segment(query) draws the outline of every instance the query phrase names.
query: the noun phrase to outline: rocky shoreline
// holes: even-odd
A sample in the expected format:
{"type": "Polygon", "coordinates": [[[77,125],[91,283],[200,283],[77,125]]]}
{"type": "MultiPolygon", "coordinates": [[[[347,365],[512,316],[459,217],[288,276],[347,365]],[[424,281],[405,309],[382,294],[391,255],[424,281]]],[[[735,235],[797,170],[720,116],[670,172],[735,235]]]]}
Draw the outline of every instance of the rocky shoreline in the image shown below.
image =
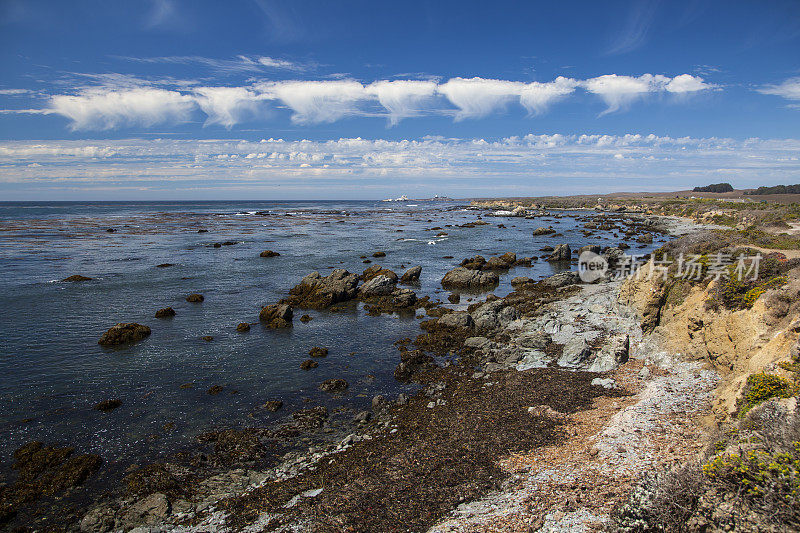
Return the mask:
{"type": "MultiPolygon", "coordinates": [[[[412,288],[422,269],[414,266],[401,275],[376,265],[360,275],[337,269],[325,277],[315,272],[303,278],[282,301],[262,308],[260,319],[269,329],[291,327],[295,309],[332,310],[361,301],[370,314],[425,312],[419,337],[397,341],[400,358],[394,378],[419,385],[416,395],[372,399],[372,409],[356,413],[351,423],[331,424],[328,409],[318,406],[296,411],[281,427],[214,431],[200,437],[213,451],[135,469],[125,477],[126,493],[95,504],[65,531],[388,531],[401,527],[416,531],[577,531],[601,527],[629,496],[644,473],[694,458],[708,435],[701,419],[711,412],[718,372],[680,354],[647,326],[647,314],[630,294],[649,290],[649,280],[638,279],[582,284],[575,273],[563,272],[540,281],[519,277],[512,281],[514,291],[502,298],[491,295],[455,309],[416,295],[412,288]],[[265,467],[266,458],[281,457],[277,466],[265,467]],[[312,446],[298,450],[291,443],[300,440],[312,446]]],[[[496,285],[497,272],[532,259],[509,253],[500,256],[467,258],[441,281],[445,287],[485,291],[496,285]]],[[[602,226],[625,228],[626,238],[642,241],[654,232],[684,235],[700,229],[684,219],[607,213],[585,224],[585,235],[602,226]]],[[[128,329],[146,337],[137,324],[118,324],[103,337],[108,342],[129,337],[128,329]]],[[[321,389],[336,395],[349,386],[345,380],[328,380],[321,389]]],[[[598,251],[612,264],[623,254],[623,246],[598,251]]],[[[515,208],[493,216],[539,216],[515,208]]],[[[277,400],[269,408],[281,409],[277,400]]]]}

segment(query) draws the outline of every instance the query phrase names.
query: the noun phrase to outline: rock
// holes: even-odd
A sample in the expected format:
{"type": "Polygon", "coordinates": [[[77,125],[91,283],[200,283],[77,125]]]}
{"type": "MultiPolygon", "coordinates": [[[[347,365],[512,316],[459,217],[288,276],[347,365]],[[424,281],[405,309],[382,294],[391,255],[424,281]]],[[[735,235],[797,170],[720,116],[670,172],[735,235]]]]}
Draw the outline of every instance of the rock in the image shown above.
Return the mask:
{"type": "Polygon", "coordinates": [[[316,358],[322,358],[327,357],[328,353],[328,348],[314,347],[309,351],[309,356],[316,358]]]}
{"type": "Polygon", "coordinates": [[[372,254],[372,257],[377,258],[385,257],[386,255],[386,253],[381,251],[379,251],[372,254]]]}
{"type": "Polygon", "coordinates": [[[168,307],[157,310],[155,314],[155,318],[168,318],[173,317],[177,314],[176,313],[173,308],[169,307],[168,307]]]}
{"type": "Polygon", "coordinates": [[[269,328],[283,328],[292,326],[293,310],[291,306],[284,304],[272,304],[262,308],[259,315],[259,320],[264,323],[269,328]]]}
{"type": "Polygon", "coordinates": [[[591,385],[596,386],[600,386],[607,389],[612,389],[616,388],[616,383],[614,379],[609,377],[610,378],[595,378],[591,381],[591,385]]]}
{"type": "Polygon", "coordinates": [[[529,277],[523,276],[519,276],[511,279],[511,285],[516,289],[524,287],[529,286],[534,283],[534,280],[529,277]]]}
{"type": "Polygon", "coordinates": [[[557,420],[560,420],[568,417],[568,415],[559,411],[555,410],[548,405],[538,405],[536,406],[528,407],[527,412],[533,416],[549,418],[557,420]]]}
{"type": "Polygon", "coordinates": [[[386,405],[387,401],[385,397],[382,395],[377,395],[372,398],[371,405],[373,409],[373,410],[381,408],[386,405]]]}
{"type": "Polygon", "coordinates": [[[192,303],[200,303],[204,301],[204,296],[201,294],[194,293],[196,294],[190,294],[190,295],[186,297],[186,301],[192,303]]]}
{"type": "Polygon", "coordinates": [[[236,331],[239,332],[248,332],[250,329],[250,324],[245,322],[241,323],[239,323],[236,327],[236,331]]]}
{"type": "Polygon", "coordinates": [[[551,252],[555,249],[553,247],[548,245],[541,248],[539,250],[543,252],[551,252]]]}
{"type": "Polygon", "coordinates": [[[653,236],[649,233],[644,233],[646,234],[639,235],[636,240],[638,243],[645,244],[652,244],[653,240],[653,236]]]}
{"type": "MultiPolygon", "coordinates": [[[[609,266],[614,266],[620,263],[624,259],[625,255],[621,245],[618,247],[610,247],[604,250],[603,256],[607,260],[609,266]]],[[[625,248],[629,248],[626,244],[625,248]]]]}
{"type": "Polygon", "coordinates": [[[145,338],[151,334],[151,329],[147,326],[136,323],[119,323],[107,330],[101,337],[97,343],[101,345],[116,345],[127,344],[137,342],[145,338]]]}
{"type": "Polygon", "coordinates": [[[588,251],[598,255],[601,254],[602,249],[600,245],[586,245],[578,249],[578,255],[588,251]]]}
{"type": "Polygon", "coordinates": [[[639,371],[638,375],[640,379],[645,380],[649,379],[651,372],[649,368],[645,366],[639,371]]]}
{"type": "Polygon", "coordinates": [[[167,268],[175,265],[171,263],[163,263],[161,264],[156,265],[157,268],[167,268]]]}
{"type": "Polygon", "coordinates": [[[277,257],[281,255],[277,252],[270,250],[265,250],[260,253],[260,257],[265,258],[277,257]]]}
{"type": "Polygon", "coordinates": [[[556,231],[551,227],[553,226],[549,226],[547,227],[540,227],[534,230],[532,234],[534,236],[540,236],[552,234],[556,233],[556,231]]]}
{"type": "Polygon", "coordinates": [[[304,277],[298,285],[291,289],[288,303],[302,308],[323,309],[327,308],[334,304],[351,300],[357,296],[357,289],[359,278],[356,274],[352,274],[343,269],[337,269],[332,271],[330,275],[323,277],[316,271],[304,277]]]}
{"type": "Polygon", "coordinates": [[[382,267],[378,265],[374,265],[364,270],[364,271],[360,277],[362,281],[367,282],[378,276],[384,276],[390,279],[395,283],[398,281],[398,277],[396,273],[391,270],[382,267]]]}
{"type": "Polygon", "coordinates": [[[492,342],[488,338],[481,336],[475,336],[466,338],[463,344],[465,348],[479,349],[484,348],[492,342]]]}
{"type": "Polygon", "coordinates": [[[362,298],[367,298],[391,295],[393,293],[396,287],[396,278],[393,280],[385,275],[381,275],[371,279],[363,284],[359,290],[359,296],[362,298]]]}
{"type": "Polygon", "coordinates": [[[166,496],[161,493],[154,493],[134,503],[124,514],[123,521],[127,527],[144,525],[149,526],[158,524],[164,521],[169,515],[171,511],[170,505],[166,496]]]}
{"type": "Polygon", "coordinates": [[[409,289],[402,288],[404,289],[396,289],[392,294],[392,303],[397,307],[404,308],[411,307],[415,305],[417,301],[417,296],[415,292],[409,289]]]}
{"type": "Polygon", "coordinates": [[[477,289],[488,288],[496,286],[499,282],[499,278],[497,274],[493,272],[484,272],[463,267],[458,267],[446,273],[441,282],[443,288],[477,289]]]}
{"type": "Polygon", "coordinates": [[[300,364],[300,368],[304,370],[309,370],[315,368],[316,368],[320,365],[317,362],[310,359],[304,361],[300,364]]]}
{"type": "Polygon", "coordinates": [[[558,274],[546,278],[540,282],[544,287],[554,289],[580,283],[579,275],[575,272],[569,271],[565,271],[558,274]]]}
{"type": "Polygon", "coordinates": [[[443,315],[442,317],[438,319],[437,323],[440,327],[455,328],[468,329],[474,327],[474,321],[472,316],[465,312],[461,311],[459,312],[454,312],[443,315]]]}
{"type": "Polygon", "coordinates": [[[515,264],[517,260],[516,254],[512,252],[508,252],[500,256],[494,256],[489,259],[483,267],[486,270],[507,270],[515,264]]]}
{"type": "Polygon", "coordinates": [[[79,282],[88,281],[92,280],[92,278],[80,275],[73,275],[68,277],[61,280],[63,282],[79,282]]]}
{"type": "Polygon", "coordinates": [[[301,316],[300,321],[304,323],[307,323],[311,321],[312,319],[311,315],[305,314],[301,316]]]}
{"type": "Polygon", "coordinates": [[[501,299],[483,303],[470,313],[474,321],[475,329],[482,332],[486,332],[496,330],[504,327],[513,320],[517,319],[518,316],[515,308],[511,306],[506,306],[505,301],[501,299]]]}
{"type": "Polygon", "coordinates": [[[303,409],[297,411],[292,414],[292,418],[296,421],[297,425],[302,428],[318,428],[323,426],[328,416],[328,410],[324,405],[311,408],[303,409]]]}
{"type": "Polygon", "coordinates": [[[116,231],[116,229],[112,228],[108,228],[106,231],[106,232],[111,233],[115,233],[116,231]]]}
{"type": "Polygon", "coordinates": [[[114,529],[115,521],[115,514],[112,508],[104,506],[100,506],[92,509],[82,518],[79,525],[80,531],[87,533],[105,533],[114,529]]]}
{"type": "Polygon", "coordinates": [[[399,406],[405,405],[408,403],[409,399],[408,395],[407,395],[403,393],[399,393],[395,401],[396,405],[401,405],[399,406]]]}
{"type": "Polygon", "coordinates": [[[333,393],[337,393],[342,392],[348,388],[348,383],[343,379],[329,379],[320,384],[319,389],[324,392],[333,393]]]}
{"type": "Polygon", "coordinates": [[[550,262],[565,261],[569,261],[571,258],[571,250],[569,244],[559,244],[554,250],[546,260],[550,262]]]}
{"type": "Polygon", "coordinates": [[[210,342],[213,341],[213,336],[207,335],[206,336],[202,336],[201,339],[206,342],[210,342]]]}
{"type": "Polygon", "coordinates": [[[206,229],[198,229],[197,233],[208,233],[208,230],[206,229]]]}
{"type": "Polygon", "coordinates": [[[261,406],[268,411],[272,412],[276,412],[283,407],[283,402],[280,400],[269,400],[261,406]]]}
{"type": "Polygon", "coordinates": [[[94,409],[103,412],[109,412],[121,406],[123,402],[118,399],[113,399],[107,400],[102,401],[95,405],[94,409]]]}
{"type": "Polygon", "coordinates": [[[410,381],[416,373],[435,367],[434,358],[420,350],[408,350],[401,352],[401,363],[395,368],[394,377],[399,381],[410,381]]]}
{"type": "Polygon", "coordinates": [[[458,293],[453,293],[448,296],[448,301],[454,304],[456,304],[460,303],[460,294],[458,293]]]}
{"type": "Polygon", "coordinates": [[[211,387],[210,387],[207,392],[210,395],[217,395],[223,391],[224,387],[220,385],[215,385],[211,387]]]}
{"type": "Polygon", "coordinates": [[[366,423],[371,419],[372,415],[369,411],[361,411],[354,416],[354,421],[358,423],[366,423]]]}
{"type": "Polygon", "coordinates": [[[405,284],[418,282],[422,271],[422,266],[415,266],[410,268],[404,273],[400,279],[401,283],[407,283],[405,284]]]}
{"type": "Polygon", "coordinates": [[[483,256],[477,255],[475,257],[469,258],[464,259],[461,264],[462,267],[473,270],[481,270],[486,264],[486,260],[483,256]]]}

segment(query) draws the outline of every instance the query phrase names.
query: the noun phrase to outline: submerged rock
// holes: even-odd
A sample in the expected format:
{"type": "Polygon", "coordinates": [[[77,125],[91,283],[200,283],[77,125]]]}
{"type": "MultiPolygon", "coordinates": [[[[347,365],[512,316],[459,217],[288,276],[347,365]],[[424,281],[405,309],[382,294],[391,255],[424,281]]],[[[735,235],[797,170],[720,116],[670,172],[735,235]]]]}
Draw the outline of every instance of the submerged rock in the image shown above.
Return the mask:
{"type": "Polygon", "coordinates": [[[239,323],[236,327],[236,331],[239,332],[248,332],[250,329],[250,324],[245,322],[241,323],[239,323]]]}
{"type": "Polygon", "coordinates": [[[291,306],[284,304],[272,304],[262,308],[259,315],[259,320],[264,323],[269,328],[283,328],[292,326],[293,310],[291,306]]]}
{"type": "Polygon", "coordinates": [[[177,314],[176,313],[174,309],[170,307],[168,307],[157,310],[155,314],[155,318],[168,318],[173,317],[177,314]]]}
{"type": "Polygon", "coordinates": [[[68,277],[61,280],[63,282],[77,282],[88,281],[92,280],[92,278],[81,275],[73,275],[68,277]]]}
{"type": "Polygon", "coordinates": [[[329,352],[327,348],[317,347],[313,347],[309,352],[309,356],[316,358],[322,358],[327,357],[328,353],[329,352]]]}
{"type": "Polygon", "coordinates": [[[112,399],[110,400],[106,400],[102,401],[95,405],[94,409],[103,412],[108,412],[113,410],[121,406],[123,402],[118,399],[112,399]]]}
{"type": "Polygon", "coordinates": [[[192,303],[200,303],[204,301],[204,297],[202,294],[194,293],[195,294],[191,294],[186,297],[186,301],[192,303]]]}
{"type": "Polygon", "coordinates": [[[304,361],[300,364],[300,368],[304,370],[308,370],[319,367],[319,363],[313,360],[309,359],[304,361]]]}
{"type": "Polygon", "coordinates": [[[352,274],[343,269],[335,269],[327,276],[323,277],[316,271],[304,277],[299,284],[290,290],[290,295],[286,302],[301,308],[324,309],[334,304],[351,300],[357,296],[357,289],[359,278],[356,274],[352,274]]]}
{"type": "Polygon", "coordinates": [[[496,286],[499,282],[499,276],[493,272],[485,272],[462,267],[458,267],[446,273],[440,284],[445,288],[472,289],[477,289],[490,288],[496,286]]]}
{"type": "Polygon", "coordinates": [[[281,255],[277,252],[270,250],[265,250],[260,253],[260,257],[264,258],[268,258],[280,256],[281,255]]]}
{"type": "Polygon", "coordinates": [[[151,334],[151,329],[147,326],[136,323],[119,323],[107,330],[97,342],[101,345],[116,345],[127,344],[137,342],[145,338],[151,334]]]}
{"type": "Polygon", "coordinates": [[[547,227],[540,227],[534,230],[532,233],[533,236],[539,236],[553,234],[557,232],[550,226],[547,227]]]}
{"type": "Polygon", "coordinates": [[[307,323],[311,321],[312,319],[311,315],[305,314],[301,316],[300,321],[304,323],[307,323]]]}
{"type": "Polygon", "coordinates": [[[207,392],[210,395],[217,395],[223,391],[224,387],[220,385],[215,385],[211,387],[210,387],[207,392]]]}
{"type": "Polygon", "coordinates": [[[413,283],[418,282],[422,271],[422,266],[415,266],[410,268],[404,273],[400,279],[401,283],[413,283]]]}
{"type": "Polygon", "coordinates": [[[268,411],[273,412],[277,411],[283,407],[283,402],[280,400],[269,400],[261,406],[268,411]]]}
{"type": "Polygon", "coordinates": [[[336,378],[327,380],[320,384],[319,389],[323,391],[323,392],[336,393],[342,392],[348,388],[349,384],[343,379],[336,378]]]}

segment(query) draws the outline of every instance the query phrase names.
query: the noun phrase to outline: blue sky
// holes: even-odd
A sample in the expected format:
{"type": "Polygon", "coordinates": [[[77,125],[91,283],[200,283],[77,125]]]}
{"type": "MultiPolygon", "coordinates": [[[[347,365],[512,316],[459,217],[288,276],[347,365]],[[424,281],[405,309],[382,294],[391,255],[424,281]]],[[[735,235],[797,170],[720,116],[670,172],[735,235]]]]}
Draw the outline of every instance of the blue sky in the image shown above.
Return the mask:
{"type": "Polygon", "coordinates": [[[3,0],[0,7],[0,195],[8,199],[317,198],[380,198],[385,196],[446,194],[455,197],[679,189],[714,181],[729,181],[740,187],[800,181],[800,2],[788,1],[449,2],[333,2],[249,0],[225,2],[174,0],[52,2],[3,0]]]}

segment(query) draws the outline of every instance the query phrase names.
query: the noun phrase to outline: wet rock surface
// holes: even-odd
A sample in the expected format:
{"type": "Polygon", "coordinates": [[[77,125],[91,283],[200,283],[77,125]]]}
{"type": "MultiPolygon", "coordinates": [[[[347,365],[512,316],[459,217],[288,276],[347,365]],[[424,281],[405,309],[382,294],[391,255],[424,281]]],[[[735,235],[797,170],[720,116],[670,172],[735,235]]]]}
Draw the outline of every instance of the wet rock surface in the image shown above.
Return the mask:
{"type": "Polygon", "coordinates": [[[151,329],[147,326],[136,323],[119,323],[107,330],[98,341],[98,344],[108,346],[121,345],[134,343],[143,340],[151,334],[151,329]]]}
{"type": "Polygon", "coordinates": [[[170,318],[175,316],[176,314],[175,310],[171,307],[168,307],[157,310],[155,314],[155,318],[170,318]]]}
{"type": "Polygon", "coordinates": [[[77,275],[72,275],[68,277],[61,280],[63,282],[78,282],[89,281],[93,278],[80,275],[75,274],[77,275]]]}
{"type": "Polygon", "coordinates": [[[400,280],[403,283],[413,283],[418,282],[422,272],[422,266],[414,266],[405,271],[400,280]]]}
{"type": "Polygon", "coordinates": [[[259,315],[259,319],[267,328],[282,328],[291,327],[293,316],[293,310],[291,306],[284,304],[272,304],[262,308],[259,315]]]}
{"type": "Polygon", "coordinates": [[[441,282],[443,288],[466,289],[485,289],[497,286],[499,282],[499,276],[493,272],[485,272],[463,267],[458,267],[446,273],[441,282]]]}
{"type": "Polygon", "coordinates": [[[191,294],[186,297],[186,301],[192,303],[201,303],[204,301],[204,297],[202,294],[194,293],[195,294],[191,294]]]}
{"type": "Polygon", "coordinates": [[[304,277],[301,282],[290,290],[290,295],[287,299],[287,303],[300,308],[319,309],[326,309],[335,304],[352,300],[357,296],[357,288],[359,279],[358,275],[350,273],[343,269],[335,269],[327,276],[322,276],[316,271],[304,277]]]}

